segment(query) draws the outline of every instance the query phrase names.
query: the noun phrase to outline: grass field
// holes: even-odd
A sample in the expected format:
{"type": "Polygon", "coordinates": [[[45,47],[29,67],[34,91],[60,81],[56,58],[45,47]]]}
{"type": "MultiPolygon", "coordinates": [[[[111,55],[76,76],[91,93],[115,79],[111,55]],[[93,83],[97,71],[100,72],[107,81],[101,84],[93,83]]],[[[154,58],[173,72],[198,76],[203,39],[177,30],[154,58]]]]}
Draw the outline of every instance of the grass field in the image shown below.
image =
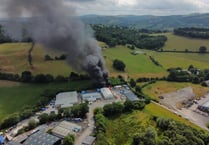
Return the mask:
{"type": "Polygon", "coordinates": [[[155,127],[155,123],[151,120],[150,119],[152,115],[154,115],[158,117],[161,117],[170,118],[185,124],[193,127],[197,129],[201,129],[200,128],[186,120],[180,117],[161,107],[153,103],[148,104],[146,107],[143,111],[135,111],[129,114],[123,114],[115,119],[109,119],[107,125],[106,136],[108,140],[109,144],[114,145],[130,145],[132,141],[134,134],[136,134],[138,132],[143,132],[147,127],[151,126],[155,127]]]}
{"type": "Polygon", "coordinates": [[[147,54],[153,56],[163,67],[163,68],[167,69],[173,67],[181,67],[185,69],[189,67],[191,64],[196,67],[202,69],[204,69],[209,68],[209,54],[195,54],[177,53],[163,53],[151,51],[146,51],[147,54]]]}
{"type": "Polygon", "coordinates": [[[10,115],[17,112],[21,111],[24,107],[29,106],[35,105],[39,100],[42,96],[41,95],[44,91],[45,90],[49,89],[50,90],[78,90],[84,88],[88,88],[86,87],[93,85],[88,81],[81,81],[64,83],[60,83],[42,84],[22,84],[5,81],[0,81],[0,122],[5,118],[10,115]]]}
{"type": "Polygon", "coordinates": [[[122,60],[126,65],[126,68],[125,73],[133,77],[144,76],[149,76],[147,75],[154,76],[162,76],[166,75],[166,73],[164,69],[153,64],[151,60],[150,61],[149,56],[142,54],[137,55],[133,55],[131,54],[132,50],[131,50],[125,46],[117,46],[117,47],[104,50],[104,54],[107,67],[112,74],[117,73],[122,73],[117,71],[112,67],[113,60],[116,59],[122,60]]]}
{"type": "MultiPolygon", "coordinates": [[[[44,73],[49,73],[55,76],[58,75],[63,75],[68,76],[72,70],[65,62],[66,61],[44,61],[44,56],[49,53],[52,57],[56,53],[48,52],[42,48],[40,45],[36,45],[33,52],[32,51],[34,69],[31,69],[31,68],[28,63],[27,59],[28,51],[31,46],[31,44],[25,43],[11,43],[9,44],[1,44],[0,47],[0,71],[2,72],[19,73],[19,75],[22,71],[29,70],[33,72],[33,74],[44,73]]],[[[59,53],[58,56],[60,55],[59,53]]]]}
{"type": "Polygon", "coordinates": [[[196,39],[188,38],[180,36],[175,35],[171,33],[167,33],[165,34],[161,34],[167,36],[168,39],[163,49],[166,50],[170,50],[185,51],[185,49],[187,49],[191,51],[198,51],[200,46],[207,46],[205,47],[209,48],[209,41],[207,38],[206,40],[202,39],[196,39]]]}
{"type": "Polygon", "coordinates": [[[161,81],[157,82],[153,84],[147,86],[142,90],[144,94],[145,94],[152,98],[159,100],[158,96],[162,94],[167,93],[173,92],[185,87],[192,87],[194,92],[196,95],[196,97],[200,97],[204,95],[205,94],[209,91],[209,88],[207,87],[203,87],[200,85],[198,85],[190,83],[182,83],[172,82],[161,81]]]}

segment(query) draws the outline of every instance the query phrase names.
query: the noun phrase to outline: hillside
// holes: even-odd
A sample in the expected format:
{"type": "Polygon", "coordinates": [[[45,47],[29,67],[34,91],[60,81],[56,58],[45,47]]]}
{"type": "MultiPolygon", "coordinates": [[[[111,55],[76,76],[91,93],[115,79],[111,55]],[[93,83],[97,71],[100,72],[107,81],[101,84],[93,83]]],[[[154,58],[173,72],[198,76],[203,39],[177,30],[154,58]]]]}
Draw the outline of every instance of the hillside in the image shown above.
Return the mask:
{"type": "Polygon", "coordinates": [[[131,15],[123,16],[107,16],[91,15],[81,16],[82,21],[87,24],[97,24],[112,25],[116,25],[134,27],[139,28],[154,29],[158,29],[169,30],[174,28],[183,27],[208,27],[209,25],[209,14],[191,14],[189,15],[181,15],[161,16],[146,15],[138,16],[131,15]]]}

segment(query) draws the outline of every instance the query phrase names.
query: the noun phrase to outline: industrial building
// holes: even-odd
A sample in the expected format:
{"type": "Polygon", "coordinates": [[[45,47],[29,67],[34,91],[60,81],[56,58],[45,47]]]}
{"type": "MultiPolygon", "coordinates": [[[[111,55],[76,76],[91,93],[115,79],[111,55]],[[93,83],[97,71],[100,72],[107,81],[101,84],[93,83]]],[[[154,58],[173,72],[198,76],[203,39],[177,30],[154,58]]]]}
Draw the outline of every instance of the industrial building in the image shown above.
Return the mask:
{"type": "Polygon", "coordinates": [[[61,143],[61,139],[57,137],[41,131],[39,131],[35,133],[30,136],[29,137],[23,144],[26,145],[60,145],[61,143]]]}
{"type": "Polygon", "coordinates": [[[74,92],[66,92],[60,93],[56,95],[55,107],[58,108],[65,108],[72,107],[74,105],[79,103],[78,100],[78,95],[76,91],[72,91],[74,92]]]}
{"type": "Polygon", "coordinates": [[[127,100],[134,101],[138,101],[139,99],[133,92],[129,90],[126,90],[122,93],[126,96],[127,100]]]}
{"type": "Polygon", "coordinates": [[[84,101],[93,102],[102,98],[101,94],[97,92],[91,92],[89,93],[83,93],[81,94],[83,102],[84,101]]]}
{"type": "Polygon", "coordinates": [[[19,143],[14,141],[10,141],[9,143],[8,141],[8,145],[23,145],[19,143]]]}
{"type": "Polygon", "coordinates": [[[74,134],[74,132],[78,132],[82,130],[82,127],[77,125],[76,124],[65,121],[62,121],[61,123],[52,130],[52,134],[58,137],[63,138],[66,136],[68,136],[70,134],[74,134]]]}
{"type": "Polygon", "coordinates": [[[82,145],[93,145],[95,142],[96,138],[91,136],[89,136],[85,137],[86,138],[82,141],[82,145]]]}
{"type": "Polygon", "coordinates": [[[208,101],[203,104],[198,106],[198,109],[204,112],[205,112],[209,113],[209,101],[208,101]]]}
{"type": "Polygon", "coordinates": [[[114,97],[112,93],[109,88],[101,88],[101,94],[103,95],[104,99],[113,99],[114,97]]]}

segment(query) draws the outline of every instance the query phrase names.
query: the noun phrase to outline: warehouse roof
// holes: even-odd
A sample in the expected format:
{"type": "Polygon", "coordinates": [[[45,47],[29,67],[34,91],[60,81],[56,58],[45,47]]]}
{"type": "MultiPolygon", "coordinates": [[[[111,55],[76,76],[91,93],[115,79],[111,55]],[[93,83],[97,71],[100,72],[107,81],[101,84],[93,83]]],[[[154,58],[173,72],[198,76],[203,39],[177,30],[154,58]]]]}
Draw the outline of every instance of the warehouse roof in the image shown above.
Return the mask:
{"type": "Polygon", "coordinates": [[[126,96],[128,100],[133,101],[138,101],[139,99],[132,91],[128,90],[124,91],[124,93],[125,97],[126,96]]]}
{"type": "Polygon", "coordinates": [[[87,136],[87,138],[86,136],[82,143],[82,145],[93,145],[95,141],[96,138],[91,136],[87,136]]]}
{"type": "Polygon", "coordinates": [[[109,88],[101,88],[101,92],[105,100],[106,99],[110,99],[114,98],[114,97],[112,93],[109,88]]]}
{"type": "Polygon", "coordinates": [[[39,132],[32,134],[24,143],[24,145],[53,145],[60,141],[60,138],[57,137],[46,133],[45,132],[39,131],[39,132]]]}
{"type": "Polygon", "coordinates": [[[76,91],[72,91],[74,92],[67,92],[59,93],[56,97],[55,106],[58,107],[58,106],[62,108],[70,107],[77,103],[78,103],[78,95],[76,91]]]}
{"type": "Polygon", "coordinates": [[[94,101],[98,99],[101,99],[102,97],[100,93],[96,92],[92,92],[90,93],[86,93],[82,94],[82,99],[85,100],[90,101],[94,101]]]}
{"type": "Polygon", "coordinates": [[[79,130],[83,129],[79,126],[73,123],[65,121],[62,121],[61,123],[52,130],[52,133],[57,136],[63,138],[68,135],[74,133],[73,131],[74,129],[79,130]]]}
{"type": "Polygon", "coordinates": [[[209,108],[209,101],[208,101],[203,104],[201,106],[209,108]]]}
{"type": "Polygon", "coordinates": [[[8,141],[8,145],[23,145],[19,143],[14,141],[10,141],[9,143],[8,141]]]}

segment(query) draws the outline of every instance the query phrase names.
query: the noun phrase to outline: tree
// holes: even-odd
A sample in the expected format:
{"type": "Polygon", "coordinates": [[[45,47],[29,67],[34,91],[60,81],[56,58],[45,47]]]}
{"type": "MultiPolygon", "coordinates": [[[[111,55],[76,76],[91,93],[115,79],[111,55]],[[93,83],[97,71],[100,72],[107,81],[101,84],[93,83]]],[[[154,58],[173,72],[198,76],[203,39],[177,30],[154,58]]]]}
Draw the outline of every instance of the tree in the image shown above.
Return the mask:
{"type": "Polygon", "coordinates": [[[66,136],[63,141],[63,144],[61,145],[74,145],[75,138],[74,135],[71,134],[71,135],[66,136]]]}
{"type": "Polygon", "coordinates": [[[141,93],[142,89],[141,87],[137,85],[135,88],[135,89],[137,93],[141,93]]]}
{"type": "Polygon", "coordinates": [[[42,124],[43,124],[49,121],[49,115],[45,113],[44,113],[40,115],[39,118],[39,123],[42,124]]]}
{"type": "Polygon", "coordinates": [[[200,46],[199,51],[199,53],[206,53],[207,51],[207,47],[203,46],[200,46]]]}
{"type": "Polygon", "coordinates": [[[130,81],[130,85],[132,88],[136,86],[136,83],[134,79],[131,79],[130,81]]]}
{"type": "Polygon", "coordinates": [[[49,61],[54,59],[50,57],[52,56],[46,55],[45,56],[45,61],[49,61]]]}
{"type": "Polygon", "coordinates": [[[23,82],[30,82],[32,79],[32,73],[29,71],[24,71],[23,73],[22,71],[21,80],[23,82]]]}
{"type": "Polygon", "coordinates": [[[132,111],[132,110],[134,107],[134,105],[132,101],[128,100],[126,100],[124,104],[124,109],[125,113],[127,110],[127,112],[132,111]]]}
{"type": "Polygon", "coordinates": [[[116,59],[113,61],[113,67],[117,70],[121,71],[125,71],[125,68],[126,66],[123,61],[116,59]]]}
{"type": "Polygon", "coordinates": [[[34,129],[37,125],[36,121],[33,119],[29,121],[28,124],[28,128],[29,130],[34,129]]]}

